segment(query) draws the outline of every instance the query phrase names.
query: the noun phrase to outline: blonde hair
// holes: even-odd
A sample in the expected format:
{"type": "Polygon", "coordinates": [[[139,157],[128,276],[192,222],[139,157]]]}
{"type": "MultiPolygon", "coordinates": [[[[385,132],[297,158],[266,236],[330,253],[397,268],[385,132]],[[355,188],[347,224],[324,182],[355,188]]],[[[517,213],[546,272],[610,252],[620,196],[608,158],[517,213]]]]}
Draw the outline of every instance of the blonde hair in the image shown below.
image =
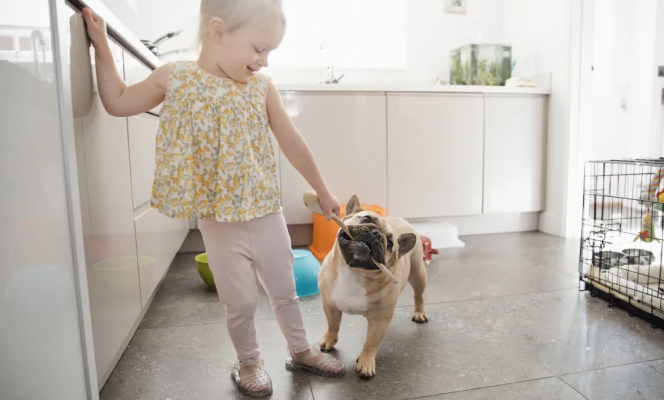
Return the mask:
{"type": "Polygon", "coordinates": [[[282,0],[202,0],[200,10],[200,23],[198,39],[201,45],[209,35],[209,23],[214,18],[219,18],[223,20],[227,31],[232,32],[245,24],[254,17],[276,17],[285,27],[286,21],[282,6],[282,0]]]}

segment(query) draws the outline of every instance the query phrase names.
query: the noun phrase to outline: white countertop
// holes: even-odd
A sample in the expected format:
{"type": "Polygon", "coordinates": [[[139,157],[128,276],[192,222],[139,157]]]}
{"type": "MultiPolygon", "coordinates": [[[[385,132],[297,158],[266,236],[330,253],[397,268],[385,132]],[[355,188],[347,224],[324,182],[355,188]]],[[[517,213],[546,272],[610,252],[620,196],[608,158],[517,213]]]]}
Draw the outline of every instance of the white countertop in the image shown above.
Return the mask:
{"type": "Polygon", "coordinates": [[[536,88],[520,87],[486,86],[442,85],[410,84],[402,84],[394,85],[388,84],[382,85],[376,84],[372,85],[348,84],[281,84],[274,82],[277,89],[282,92],[292,91],[297,92],[406,92],[429,93],[459,93],[482,94],[507,94],[530,95],[547,95],[551,92],[546,88],[534,87],[536,88]]]}

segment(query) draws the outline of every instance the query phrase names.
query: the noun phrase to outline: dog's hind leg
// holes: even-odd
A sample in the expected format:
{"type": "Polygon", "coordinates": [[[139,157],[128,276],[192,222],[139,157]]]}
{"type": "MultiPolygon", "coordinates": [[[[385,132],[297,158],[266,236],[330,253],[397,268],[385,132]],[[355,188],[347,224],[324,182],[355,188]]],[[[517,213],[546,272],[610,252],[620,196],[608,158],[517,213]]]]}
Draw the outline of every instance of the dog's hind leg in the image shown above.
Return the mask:
{"type": "Polygon", "coordinates": [[[427,276],[426,266],[421,255],[421,253],[415,252],[411,258],[411,268],[408,280],[414,291],[414,297],[415,303],[412,321],[419,323],[424,323],[428,322],[424,301],[424,293],[426,288],[427,276]]]}

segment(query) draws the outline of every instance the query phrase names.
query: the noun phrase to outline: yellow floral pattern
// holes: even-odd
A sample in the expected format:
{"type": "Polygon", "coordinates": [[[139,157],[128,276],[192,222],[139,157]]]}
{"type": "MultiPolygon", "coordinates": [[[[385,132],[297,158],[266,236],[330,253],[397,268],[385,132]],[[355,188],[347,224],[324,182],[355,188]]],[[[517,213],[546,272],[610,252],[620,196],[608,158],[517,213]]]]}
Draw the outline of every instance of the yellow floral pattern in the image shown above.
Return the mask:
{"type": "Polygon", "coordinates": [[[256,74],[246,85],[205,72],[193,61],[169,63],[169,88],[160,116],[160,124],[156,142],[156,170],[152,193],[152,206],[169,217],[185,219],[214,219],[224,222],[237,222],[246,221],[278,211],[281,207],[274,152],[269,131],[266,104],[269,77],[256,74]]]}

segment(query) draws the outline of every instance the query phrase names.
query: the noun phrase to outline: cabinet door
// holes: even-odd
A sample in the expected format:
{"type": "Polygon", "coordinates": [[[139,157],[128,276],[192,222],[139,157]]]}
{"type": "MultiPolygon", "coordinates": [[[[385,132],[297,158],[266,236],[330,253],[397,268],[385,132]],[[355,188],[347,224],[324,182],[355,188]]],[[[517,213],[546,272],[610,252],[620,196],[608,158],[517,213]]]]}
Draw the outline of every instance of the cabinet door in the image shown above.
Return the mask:
{"type": "MultiPolygon", "coordinates": [[[[125,80],[128,85],[132,85],[144,80],[152,73],[152,69],[148,67],[131,54],[125,50],[124,54],[124,58],[125,80]]],[[[149,111],[155,114],[160,114],[161,105],[159,105],[149,111]]]]}
{"type": "Polygon", "coordinates": [[[155,141],[160,119],[153,115],[146,113],[128,118],[129,151],[130,157],[132,190],[134,211],[135,215],[136,245],[138,252],[138,266],[139,270],[142,305],[145,307],[166,273],[170,265],[189,231],[189,221],[168,218],[150,207],[151,192],[155,169],[155,141]]]}
{"type": "Polygon", "coordinates": [[[484,200],[484,213],[519,212],[535,212],[544,210],[544,181],[545,165],[546,117],[547,99],[543,96],[527,96],[487,95],[485,99],[485,116],[486,120],[485,143],[484,200]]]}
{"type": "Polygon", "coordinates": [[[150,202],[155,169],[155,144],[156,136],[159,125],[159,118],[148,113],[129,117],[128,122],[129,147],[131,171],[131,178],[133,202],[134,208],[138,208],[150,202]]]}
{"type": "Polygon", "coordinates": [[[169,218],[159,213],[156,209],[148,208],[145,213],[137,217],[135,221],[136,235],[136,246],[138,250],[138,264],[139,268],[142,305],[146,305],[160,283],[189,232],[189,221],[169,218]]]}
{"type": "MultiPolygon", "coordinates": [[[[116,355],[123,350],[122,346],[142,311],[134,229],[134,218],[129,160],[126,118],[115,118],[106,113],[95,87],[92,110],[87,116],[75,120],[75,129],[86,260],[97,371],[101,383],[110,372],[116,355]]],[[[115,43],[110,43],[116,65],[122,77],[122,53],[115,43]]]]}
{"type": "Polygon", "coordinates": [[[396,93],[387,95],[388,107],[388,213],[405,218],[425,218],[470,215],[476,215],[482,213],[483,111],[483,99],[481,95],[433,94],[418,94],[396,93]]]}
{"type": "MultiPolygon", "coordinates": [[[[294,123],[310,147],[325,179],[330,189],[343,205],[355,194],[364,204],[374,204],[386,207],[387,203],[386,150],[386,107],[384,94],[360,93],[283,93],[282,97],[286,108],[294,123]]],[[[312,223],[313,219],[312,213],[303,204],[302,195],[305,190],[312,189],[281,153],[282,206],[288,224],[303,224],[312,223]]]]}
{"type": "MultiPolygon", "coordinates": [[[[75,27],[80,27],[84,22],[63,2],[31,0],[16,2],[1,2],[0,11],[2,26],[0,73],[0,381],[0,400],[46,399],[91,400],[96,382],[87,382],[94,373],[94,366],[86,363],[92,350],[86,346],[88,338],[86,314],[81,308],[79,287],[84,292],[86,284],[76,279],[81,275],[78,254],[78,202],[68,199],[76,185],[67,183],[77,164],[70,153],[69,121],[61,121],[61,117],[69,119],[71,115],[64,116],[61,83],[68,84],[62,68],[70,59],[66,46],[70,31],[73,41],[86,35],[84,29],[67,30],[66,18],[76,18],[75,27]],[[50,38],[57,38],[55,49],[50,38]],[[64,17],[56,20],[53,15],[64,17]]],[[[80,92],[73,88],[71,93],[73,102],[81,101],[80,92]]],[[[83,64],[73,65],[73,69],[91,68],[85,59],[83,64]]],[[[74,64],[81,59],[72,56],[74,64]]]]}

